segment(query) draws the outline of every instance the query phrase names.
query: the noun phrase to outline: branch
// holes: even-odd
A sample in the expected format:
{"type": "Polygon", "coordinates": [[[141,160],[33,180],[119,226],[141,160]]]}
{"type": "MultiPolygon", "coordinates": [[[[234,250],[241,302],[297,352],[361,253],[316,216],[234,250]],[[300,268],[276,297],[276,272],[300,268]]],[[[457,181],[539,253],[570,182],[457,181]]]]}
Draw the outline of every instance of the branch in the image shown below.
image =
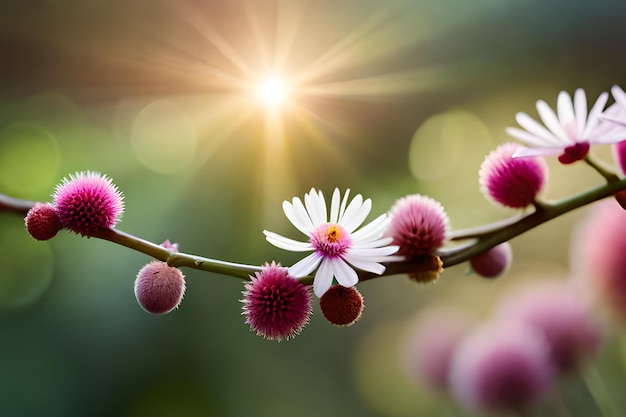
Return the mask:
{"type": "MultiPolygon", "coordinates": [[[[443,248],[438,253],[445,268],[465,262],[499,244],[509,240],[552,219],[586,205],[613,195],[626,188],[626,179],[611,178],[607,183],[576,195],[556,202],[536,202],[534,212],[521,217],[517,216],[482,226],[454,231],[451,235],[451,241],[470,241],[464,245],[450,249],[443,248]]],[[[140,252],[176,267],[186,267],[230,276],[246,280],[249,275],[261,270],[260,266],[233,263],[179,252],[175,252],[156,244],[116,229],[103,229],[89,236],[109,241],[140,252]]],[[[360,282],[385,276],[429,271],[433,267],[430,261],[399,262],[387,263],[385,271],[382,276],[358,270],[360,282]]],[[[15,198],[0,194],[0,212],[5,211],[25,215],[35,202],[15,198]]],[[[312,283],[314,277],[309,276],[299,279],[306,284],[312,283]]]]}

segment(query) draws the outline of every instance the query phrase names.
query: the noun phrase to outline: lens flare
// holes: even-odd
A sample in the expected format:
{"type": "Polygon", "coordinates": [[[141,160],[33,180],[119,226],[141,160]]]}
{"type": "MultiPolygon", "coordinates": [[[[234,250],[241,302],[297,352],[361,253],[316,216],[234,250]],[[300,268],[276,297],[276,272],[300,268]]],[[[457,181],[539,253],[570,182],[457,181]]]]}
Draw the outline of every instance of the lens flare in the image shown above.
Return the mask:
{"type": "Polygon", "coordinates": [[[277,76],[273,76],[260,83],[257,87],[256,93],[261,102],[267,106],[272,107],[277,107],[283,104],[288,100],[290,87],[286,81],[282,78],[277,76]]]}

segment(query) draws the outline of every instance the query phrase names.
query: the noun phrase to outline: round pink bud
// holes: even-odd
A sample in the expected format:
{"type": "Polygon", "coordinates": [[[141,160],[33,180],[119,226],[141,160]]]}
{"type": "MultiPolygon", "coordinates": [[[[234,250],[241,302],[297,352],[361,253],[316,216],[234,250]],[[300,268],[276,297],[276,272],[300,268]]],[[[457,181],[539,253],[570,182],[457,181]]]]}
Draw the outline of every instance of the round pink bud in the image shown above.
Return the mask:
{"type": "Polygon", "coordinates": [[[572,371],[585,361],[590,359],[598,349],[602,338],[602,328],[598,321],[594,318],[589,307],[572,288],[564,283],[544,283],[525,288],[518,292],[512,294],[501,301],[497,316],[505,323],[519,323],[533,328],[543,335],[549,347],[550,356],[557,370],[563,372],[572,371]]]}
{"type": "Polygon", "coordinates": [[[363,298],[359,291],[354,287],[344,287],[341,285],[333,285],[330,289],[325,292],[320,299],[320,308],[325,318],[331,323],[337,326],[350,326],[356,322],[361,317],[364,306],[363,298]]]}
{"type": "Polygon", "coordinates": [[[267,339],[279,341],[292,338],[299,334],[303,328],[308,322],[312,311],[311,304],[311,295],[306,286],[296,279],[288,275],[288,269],[273,262],[263,266],[261,271],[250,277],[250,282],[246,283],[243,293],[243,314],[246,318],[246,322],[258,335],[267,339]]]}
{"type": "Polygon", "coordinates": [[[107,176],[94,172],[78,172],[73,176],[63,179],[62,183],[57,186],[53,197],[58,216],[64,228],[82,235],[89,235],[99,230],[113,227],[119,220],[124,208],[122,196],[117,188],[107,176]]]}
{"type": "Polygon", "coordinates": [[[449,378],[453,394],[461,406],[471,412],[480,413],[518,411],[535,403],[550,387],[554,378],[554,369],[550,360],[548,346],[541,335],[531,328],[519,325],[512,326],[490,326],[470,335],[458,346],[452,361],[449,378]]]}
{"type": "Polygon", "coordinates": [[[513,255],[511,246],[508,242],[504,242],[474,257],[470,260],[470,264],[472,271],[481,276],[487,278],[497,278],[507,273],[512,262],[513,255]]]}
{"type": "Polygon", "coordinates": [[[34,238],[41,241],[48,240],[54,237],[62,227],[61,223],[53,206],[49,204],[36,203],[28,212],[25,218],[25,225],[30,235],[34,238]]]}
{"type": "Polygon", "coordinates": [[[404,197],[396,201],[389,213],[391,220],[385,235],[393,238],[391,245],[400,246],[397,254],[403,256],[408,260],[414,260],[424,255],[430,255],[444,244],[449,230],[449,219],[442,205],[435,200],[427,196],[417,194],[404,197]]]}
{"type": "Polygon", "coordinates": [[[473,323],[466,312],[450,307],[434,307],[421,312],[417,321],[412,328],[405,355],[406,364],[405,368],[410,376],[419,383],[435,391],[445,391],[449,388],[448,383],[448,375],[453,355],[457,347],[469,332],[473,323]]]}
{"type": "Polygon", "coordinates": [[[533,204],[538,194],[542,189],[547,177],[547,166],[544,160],[536,157],[515,158],[511,157],[519,146],[513,143],[504,143],[494,150],[484,159],[479,172],[479,180],[480,188],[485,196],[504,206],[512,208],[523,208],[533,204]]]}
{"type": "Polygon", "coordinates": [[[169,266],[167,263],[159,261],[152,261],[143,267],[139,272],[135,281],[134,290],[136,298],[141,307],[146,311],[153,314],[163,314],[168,313],[179,306],[185,292],[185,283],[184,276],[181,271],[177,268],[169,266]]]}

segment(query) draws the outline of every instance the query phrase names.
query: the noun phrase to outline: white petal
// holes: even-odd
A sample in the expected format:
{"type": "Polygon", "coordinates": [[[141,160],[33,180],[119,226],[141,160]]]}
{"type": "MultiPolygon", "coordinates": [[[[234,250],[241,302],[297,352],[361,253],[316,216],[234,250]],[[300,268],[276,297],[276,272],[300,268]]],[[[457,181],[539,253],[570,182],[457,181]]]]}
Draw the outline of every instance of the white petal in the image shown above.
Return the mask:
{"type": "Polygon", "coordinates": [[[352,287],[358,283],[358,275],[355,270],[348,265],[345,261],[340,258],[333,258],[329,260],[333,270],[335,278],[336,278],[339,284],[345,287],[352,287]]]}
{"type": "Polygon", "coordinates": [[[574,92],[574,109],[577,128],[577,139],[582,139],[585,129],[587,122],[587,102],[585,93],[583,89],[579,88],[574,92]]]}
{"type": "Polygon", "coordinates": [[[347,189],[341,204],[338,217],[338,222],[341,221],[345,211],[348,198],[350,191],[350,189],[347,189]]]}
{"type": "Polygon", "coordinates": [[[371,199],[368,199],[363,202],[362,197],[359,193],[349,205],[344,214],[343,218],[340,219],[340,224],[351,234],[356,228],[360,226],[371,211],[371,199]]]}
{"type": "Polygon", "coordinates": [[[379,263],[357,257],[345,256],[346,261],[358,269],[373,273],[380,275],[385,271],[386,267],[379,263]]]}
{"type": "Polygon", "coordinates": [[[535,157],[539,156],[556,155],[563,153],[564,147],[562,146],[560,147],[550,147],[536,148],[520,147],[513,153],[512,157],[514,158],[535,157]]]}
{"type": "Polygon", "coordinates": [[[577,133],[572,137],[565,131],[564,126],[569,125],[576,120],[575,117],[573,102],[569,94],[565,91],[561,91],[558,96],[557,102],[558,120],[552,120],[553,125],[551,126],[546,123],[546,126],[551,130],[559,137],[561,137],[569,142],[575,142],[577,137],[577,133]]]}
{"type": "Polygon", "coordinates": [[[626,94],[623,89],[619,86],[615,85],[611,88],[611,92],[616,102],[622,107],[626,109],[626,94]]]}
{"type": "Polygon", "coordinates": [[[510,128],[506,128],[506,132],[510,135],[532,146],[540,147],[552,145],[552,141],[548,141],[542,137],[539,137],[527,131],[516,128],[508,127],[510,128]]]}
{"type": "Polygon", "coordinates": [[[264,230],[263,232],[265,235],[268,242],[279,248],[291,251],[300,252],[313,250],[312,245],[308,242],[300,242],[269,231],[264,230]]]}
{"type": "Polygon", "coordinates": [[[314,288],[314,292],[317,297],[321,297],[330,287],[332,285],[333,275],[333,270],[331,265],[328,259],[324,259],[319,268],[314,278],[313,286],[314,288]]]}
{"type": "Polygon", "coordinates": [[[332,196],[331,203],[330,223],[332,223],[336,224],[338,221],[339,216],[340,196],[340,192],[338,188],[335,188],[335,189],[332,196]]]}
{"type": "Polygon", "coordinates": [[[563,142],[560,140],[544,127],[525,113],[516,113],[516,120],[520,126],[521,126],[530,133],[544,141],[542,146],[551,145],[559,145],[563,142]]]}
{"type": "Polygon", "coordinates": [[[312,223],[316,226],[327,222],[326,204],[321,190],[318,195],[318,193],[312,188],[309,194],[305,194],[305,203],[308,214],[309,213],[312,223]]]}
{"type": "MultiPolygon", "coordinates": [[[[571,143],[571,141],[567,135],[553,110],[549,106],[545,101],[539,100],[536,105],[539,114],[542,121],[547,128],[552,132],[553,136],[561,142],[571,143]]],[[[564,100],[560,97],[563,97],[561,93],[559,96],[559,100],[564,100]]],[[[571,106],[571,99],[568,104],[571,106]]],[[[573,119],[573,109],[572,111],[572,121],[573,119]]],[[[569,98],[569,95],[566,97],[569,98]]],[[[562,92],[566,94],[568,93],[562,92]]]]}
{"type": "Polygon", "coordinates": [[[311,273],[319,265],[322,260],[321,256],[314,252],[291,266],[288,270],[289,275],[298,278],[303,277],[311,273]]]}
{"type": "Polygon", "coordinates": [[[384,262],[386,256],[396,253],[399,248],[398,246],[383,246],[385,247],[371,248],[353,248],[349,249],[346,255],[352,255],[356,257],[363,258],[367,258],[373,261],[384,262]]]}
{"type": "Polygon", "coordinates": [[[286,216],[289,220],[298,230],[307,235],[309,235],[313,230],[313,226],[309,217],[300,200],[294,197],[294,204],[284,201],[282,206],[284,212],[286,216]],[[300,203],[298,206],[298,202],[300,203]]]}
{"type": "Polygon", "coordinates": [[[383,214],[362,228],[355,232],[351,234],[352,241],[354,245],[358,245],[362,243],[377,239],[383,235],[392,219],[386,215],[388,214],[383,214]]]}
{"type": "Polygon", "coordinates": [[[393,237],[385,237],[387,238],[375,239],[367,241],[363,241],[358,243],[353,242],[353,248],[377,248],[382,247],[388,245],[393,241],[393,237]]]}
{"type": "Polygon", "coordinates": [[[581,138],[588,139],[594,139],[589,137],[600,121],[600,116],[608,99],[608,95],[606,92],[601,94],[594,105],[589,113],[588,120],[585,130],[582,134],[581,138]]]}

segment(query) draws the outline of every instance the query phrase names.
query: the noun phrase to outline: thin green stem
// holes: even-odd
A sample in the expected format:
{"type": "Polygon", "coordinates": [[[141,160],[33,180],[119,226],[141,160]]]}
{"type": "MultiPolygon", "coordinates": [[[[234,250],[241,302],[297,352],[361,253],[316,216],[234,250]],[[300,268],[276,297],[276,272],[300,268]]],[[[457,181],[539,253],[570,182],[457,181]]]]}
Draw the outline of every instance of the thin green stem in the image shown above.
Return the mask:
{"type": "Polygon", "coordinates": [[[585,157],[584,161],[593,168],[601,175],[605,178],[608,183],[619,181],[619,177],[612,171],[606,167],[599,161],[594,158],[589,154],[585,157]]]}
{"type": "Polygon", "coordinates": [[[590,393],[600,410],[602,417],[616,417],[621,415],[615,403],[611,399],[605,384],[596,368],[592,364],[588,364],[587,369],[582,372],[582,377],[590,393]]]}
{"type": "Polygon", "coordinates": [[[104,229],[90,236],[113,242],[148,255],[167,263],[171,266],[178,267],[187,267],[200,270],[222,274],[244,279],[248,279],[249,275],[261,270],[261,266],[256,266],[234,263],[183,253],[172,251],[161,246],[115,229],[104,229]]]}

